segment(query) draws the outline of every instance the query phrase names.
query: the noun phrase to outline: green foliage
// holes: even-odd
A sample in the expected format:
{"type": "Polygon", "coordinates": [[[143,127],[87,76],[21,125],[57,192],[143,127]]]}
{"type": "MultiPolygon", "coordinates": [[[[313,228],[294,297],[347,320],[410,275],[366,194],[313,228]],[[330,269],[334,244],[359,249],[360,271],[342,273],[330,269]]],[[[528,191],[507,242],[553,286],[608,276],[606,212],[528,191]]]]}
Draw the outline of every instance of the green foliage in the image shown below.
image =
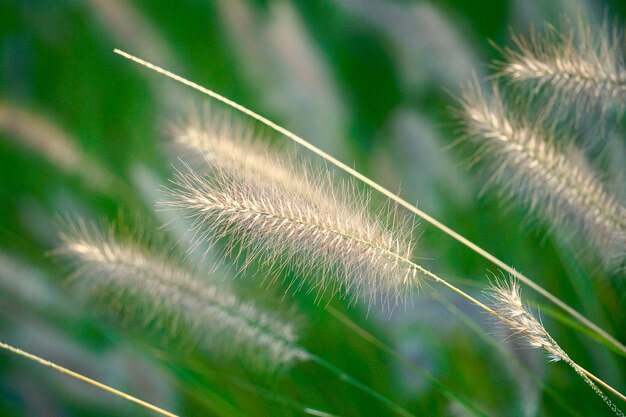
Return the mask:
{"type": "MultiPolygon", "coordinates": [[[[622,341],[626,330],[623,272],[606,272],[597,262],[582,258],[542,224],[530,223],[524,207],[503,203],[497,191],[480,194],[484,180],[464,170],[468,149],[454,144],[459,135],[451,108],[472,71],[486,76],[489,61],[502,57],[488,42],[514,47],[506,29],[525,35],[532,24],[557,23],[561,12],[572,18],[579,12],[593,21],[608,8],[610,18],[624,19],[624,5],[616,0],[603,6],[581,1],[501,1],[496,8],[490,2],[361,0],[283,1],[226,0],[163,2],[149,0],[17,1],[0,4],[0,302],[0,339],[181,415],[392,415],[401,408],[415,415],[610,415],[610,411],[566,365],[548,363],[542,354],[507,336],[504,328],[460,298],[427,285],[407,303],[390,313],[379,306],[353,305],[348,298],[317,299],[315,290],[294,292],[289,285],[300,278],[286,269],[271,279],[250,273],[230,282],[237,292],[279,314],[292,305],[304,319],[299,342],[314,358],[264,375],[250,370],[244,361],[221,361],[164,334],[112,321],[68,286],[68,265],[50,255],[58,245],[59,216],[109,220],[140,218],[144,224],[170,224],[163,230],[147,228],[147,235],[169,234],[168,246],[180,238],[180,225],[169,211],[154,210],[160,186],[173,176],[169,161],[175,159],[165,131],[205,98],[130,64],[111,52],[118,46],[209,87],[274,120],[411,201],[418,200],[420,208],[522,272],[622,341]],[[85,157],[78,166],[62,169],[53,155],[55,141],[25,142],[2,114],[16,115],[15,109],[32,116],[26,126],[54,126],[85,157]],[[108,181],[93,181],[96,172],[106,176],[108,181]]],[[[3,415],[149,415],[147,411],[16,356],[0,354],[0,409],[3,415]]],[[[541,299],[530,299],[540,307],[543,325],[571,358],[621,391],[626,384],[625,356],[541,299]]],[[[423,222],[415,231],[419,262],[480,299],[487,271],[495,268],[485,260],[423,222]]],[[[622,126],[616,123],[601,134],[607,145],[596,151],[604,179],[623,191],[624,143],[622,126]]],[[[190,253],[186,261],[210,269],[212,260],[190,253]]],[[[597,134],[592,121],[580,124],[581,135],[597,134]]],[[[383,196],[372,194],[372,208],[385,202],[383,196]]],[[[271,135],[267,140],[283,146],[287,139],[271,135]]],[[[232,275],[236,266],[227,263],[223,268],[232,275]]],[[[314,156],[302,150],[301,157],[314,160],[314,156]]]]}

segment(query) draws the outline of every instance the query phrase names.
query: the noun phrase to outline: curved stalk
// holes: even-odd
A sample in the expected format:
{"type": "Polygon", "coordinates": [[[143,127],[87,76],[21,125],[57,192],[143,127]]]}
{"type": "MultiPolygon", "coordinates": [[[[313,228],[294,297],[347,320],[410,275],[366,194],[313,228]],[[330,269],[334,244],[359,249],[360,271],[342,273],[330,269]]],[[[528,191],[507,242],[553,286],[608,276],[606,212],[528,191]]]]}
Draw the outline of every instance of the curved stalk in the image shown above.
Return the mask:
{"type": "MultiPolygon", "coordinates": [[[[616,347],[626,357],[626,346],[590,320],[545,289],[501,260],[437,220],[379,184],[325,152],[318,148],[299,136],[251,110],[211,90],[146,61],[118,49],[114,49],[115,53],[136,63],[207,95],[251,117],[313,152],[327,161],[376,190],[395,202],[426,221],[457,241],[504,270],[556,305],[585,326],[600,335],[607,341],[616,347]]],[[[464,297],[479,302],[466,294],[464,297]]],[[[487,306],[480,303],[478,305],[490,310],[487,306]]]]}
{"type": "Polygon", "coordinates": [[[0,348],[38,363],[51,368],[59,372],[86,383],[95,387],[113,394],[126,400],[137,404],[147,409],[167,417],[178,417],[178,416],[161,408],[135,397],[90,378],[66,368],[32,354],[2,342],[0,342],[0,348]]]}

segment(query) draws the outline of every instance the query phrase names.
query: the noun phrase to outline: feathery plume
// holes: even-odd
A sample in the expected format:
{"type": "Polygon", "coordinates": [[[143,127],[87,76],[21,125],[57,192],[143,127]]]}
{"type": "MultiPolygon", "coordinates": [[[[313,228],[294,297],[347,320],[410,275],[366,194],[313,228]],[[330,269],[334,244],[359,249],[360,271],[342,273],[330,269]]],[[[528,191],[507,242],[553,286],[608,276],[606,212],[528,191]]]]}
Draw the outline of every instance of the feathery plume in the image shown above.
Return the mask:
{"type": "Polygon", "coordinates": [[[80,220],[69,227],[70,231],[61,235],[63,243],[58,252],[69,259],[75,266],[71,281],[76,282],[81,290],[91,297],[107,297],[113,308],[119,308],[122,317],[142,317],[147,324],[155,322],[173,332],[181,325],[188,330],[198,345],[221,357],[235,356],[252,366],[272,369],[308,358],[308,354],[296,344],[297,338],[295,326],[277,315],[263,310],[253,303],[242,300],[230,291],[207,284],[163,255],[158,255],[136,243],[117,240],[112,230],[106,233],[80,220]],[[122,297],[130,297],[132,302],[126,302],[122,297]]]}
{"type": "Polygon", "coordinates": [[[172,200],[163,204],[167,207],[181,210],[192,222],[191,231],[197,242],[227,237],[231,249],[240,245],[247,249],[247,263],[260,256],[262,250],[267,257],[263,262],[277,269],[290,265],[305,276],[314,269],[321,269],[320,279],[312,286],[322,292],[359,294],[368,288],[371,303],[379,296],[382,302],[391,308],[417,281],[417,270],[409,261],[412,248],[410,240],[411,229],[397,223],[392,231],[386,229],[388,216],[370,217],[367,211],[367,196],[357,196],[351,182],[337,186],[330,176],[315,172],[307,167],[290,165],[288,156],[274,158],[252,152],[249,159],[243,146],[237,154],[241,161],[250,161],[260,157],[259,170],[222,163],[223,159],[206,157],[210,174],[202,175],[187,166],[176,174],[174,189],[169,190],[172,200]]]}
{"type": "Polygon", "coordinates": [[[594,391],[617,416],[625,416],[599,387],[593,382],[591,378],[624,400],[624,396],[591,374],[571,359],[550,335],[542,324],[522,302],[519,282],[512,277],[508,280],[495,280],[486,292],[493,302],[493,309],[497,313],[496,317],[505,325],[509,327],[514,333],[527,341],[531,347],[543,349],[548,353],[549,360],[553,362],[562,361],[569,365],[594,391]]]}
{"type": "Polygon", "coordinates": [[[233,119],[228,112],[218,112],[207,106],[202,111],[192,110],[187,118],[170,126],[168,130],[175,144],[187,151],[184,156],[192,158],[200,156],[204,160],[208,160],[212,164],[220,164],[254,171],[259,174],[266,173],[268,175],[277,174],[280,178],[288,176],[289,172],[284,170],[278,171],[278,167],[267,167],[268,157],[267,147],[252,126],[233,119]]]}
{"type": "MultiPolygon", "coordinates": [[[[267,143],[251,125],[233,119],[229,113],[221,113],[207,107],[201,115],[196,111],[192,111],[187,119],[171,126],[169,132],[175,144],[183,148],[185,160],[191,162],[195,166],[196,159],[201,158],[199,165],[209,168],[222,165],[228,170],[243,170],[256,176],[262,182],[280,183],[285,188],[297,189],[297,193],[303,198],[315,199],[318,190],[311,186],[313,181],[302,180],[291,168],[299,163],[310,164],[299,160],[293,155],[287,152],[280,152],[281,158],[275,158],[270,155],[267,143]]],[[[308,169],[304,169],[297,173],[303,175],[311,175],[308,169]]],[[[322,177],[321,170],[317,175],[322,177]]],[[[280,149],[271,149],[275,151],[280,149]]]]}
{"type": "Polygon", "coordinates": [[[533,212],[541,216],[561,231],[582,236],[595,247],[608,266],[613,266],[626,252],[626,209],[605,187],[579,151],[571,145],[564,153],[557,147],[554,133],[540,127],[541,123],[529,124],[523,117],[513,116],[507,111],[495,84],[492,97],[489,101],[477,85],[472,85],[465,93],[461,103],[467,136],[481,146],[476,158],[489,157],[492,176],[488,184],[495,182],[500,185],[507,196],[517,196],[533,212]]]}
{"type": "Polygon", "coordinates": [[[534,29],[528,38],[514,36],[515,49],[504,49],[505,62],[499,65],[501,74],[514,82],[530,87],[534,93],[541,92],[545,86],[556,95],[550,95],[549,105],[554,106],[560,99],[572,104],[580,117],[590,110],[598,110],[603,115],[615,105],[622,112],[626,101],[626,66],[622,46],[626,37],[615,28],[612,32],[607,24],[596,30],[581,17],[576,25],[565,21],[562,25],[562,32],[548,25],[542,33],[534,29]]]}

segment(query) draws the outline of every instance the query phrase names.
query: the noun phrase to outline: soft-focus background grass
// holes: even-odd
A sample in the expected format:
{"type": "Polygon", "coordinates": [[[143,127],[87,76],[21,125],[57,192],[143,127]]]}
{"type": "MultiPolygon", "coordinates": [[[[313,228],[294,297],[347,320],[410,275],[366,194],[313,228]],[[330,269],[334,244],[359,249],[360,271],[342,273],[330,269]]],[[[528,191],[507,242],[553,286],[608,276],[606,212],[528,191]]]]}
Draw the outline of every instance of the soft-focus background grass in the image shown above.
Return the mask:
{"type": "MultiPolygon", "coordinates": [[[[95,307],[75,298],[64,283],[67,267],[49,256],[57,242],[59,219],[69,215],[131,222],[139,218],[150,231],[165,220],[155,214],[156,189],[171,174],[165,127],[207,99],[125,61],[111,52],[115,46],[152,61],[211,88],[275,120],[412,201],[432,215],[517,268],[626,343],[626,328],[623,278],[608,276],[592,262],[586,262],[535,223],[525,223],[525,211],[502,203],[493,192],[478,196],[484,179],[466,166],[467,149],[450,146],[458,136],[453,114],[454,97],[473,72],[481,76],[491,73],[488,63],[500,55],[488,42],[510,46],[509,28],[522,35],[534,26],[583,13],[593,20],[624,19],[626,4],[622,1],[513,0],[505,1],[430,1],[352,0],[292,1],[211,0],[155,1],[105,0],[7,1],[0,3],[0,106],[16,106],[54,125],[91,160],[76,172],[61,169],[42,154],[26,148],[15,133],[0,127],[0,338],[183,415],[301,415],[304,406],[339,415],[388,415],[391,411],[312,362],[261,377],[242,367],[162,343],[158,334],[109,322],[95,307]],[[114,179],[96,182],[98,171],[110,172],[114,179]]],[[[303,345],[417,415],[470,415],[421,372],[428,373],[488,415],[608,415],[609,411],[565,364],[548,364],[541,354],[513,341],[501,344],[502,330],[476,309],[458,298],[426,289],[392,314],[336,299],[330,304],[406,358],[419,372],[365,341],[306,293],[277,299],[275,306],[296,305],[304,315],[303,345]]],[[[146,411],[24,360],[0,352],[0,416],[145,415],[146,411]]],[[[425,265],[479,296],[492,265],[426,224],[420,224],[418,255],[425,265]]],[[[527,289],[529,299],[540,303],[544,324],[574,359],[622,391],[626,385],[626,359],[566,322],[527,289]]],[[[280,293],[280,288],[265,290],[252,278],[236,283],[250,294],[280,293]]],[[[278,144],[287,139],[269,136],[278,144]]]]}

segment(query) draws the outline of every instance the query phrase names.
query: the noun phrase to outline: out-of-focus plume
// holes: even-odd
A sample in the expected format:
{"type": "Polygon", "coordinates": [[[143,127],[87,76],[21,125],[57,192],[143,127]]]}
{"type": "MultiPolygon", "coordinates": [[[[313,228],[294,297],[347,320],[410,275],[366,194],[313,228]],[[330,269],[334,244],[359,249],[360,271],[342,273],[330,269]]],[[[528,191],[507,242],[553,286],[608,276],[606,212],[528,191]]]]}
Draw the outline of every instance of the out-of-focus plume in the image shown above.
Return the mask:
{"type": "Polygon", "coordinates": [[[180,327],[184,328],[187,334],[185,338],[206,352],[220,357],[235,358],[245,361],[249,366],[265,369],[272,369],[308,358],[308,354],[298,346],[295,325],[276,314],[268,312],[251,302],[242,300],[228,289],[210,285],[181,266],[164,254],[155,253],[143,245],[128,239],[124,241],[115,237],[113,231],[103,232],[97,227],[80,220],[69,226],[69,231],[61,234],[63,245],[56,251],[75,266],[70,281],[89,297],[101,298],[121,314],[123,319],[137,322],[154,323],[174,336],[180,327]]]}
{"type": "Polygon", "coordinates": [[[8,139],[38,154],[63,172],[80,177],[87,186],[105,193],[112,193],[115,182],[115,178],[94,160],[83,153],[78,147],[75,140],[51,121],[20,107],[0,101],[0,133],[8,139]]]}
{"type": "Polygon", "coordinates": [[[608,266],[617,265],[626,252],[626,209],[604,185],[579,151],[571,145],[563,151],[558,147],[553,129],[543,128],[540,122],[530,123],[524,116],[514,115],[507,109],[495,84],[491,99],[487,99],[479,87],[474,84],[465,91],[462,101],[465,132],[469,139],[481,146],[475,157],[488,159],[491,172],[490,182],[500,185],[505,195],[519,198],[531,211],[544,219],[561,233],[583,239],[595,249],[608,266]]]}

